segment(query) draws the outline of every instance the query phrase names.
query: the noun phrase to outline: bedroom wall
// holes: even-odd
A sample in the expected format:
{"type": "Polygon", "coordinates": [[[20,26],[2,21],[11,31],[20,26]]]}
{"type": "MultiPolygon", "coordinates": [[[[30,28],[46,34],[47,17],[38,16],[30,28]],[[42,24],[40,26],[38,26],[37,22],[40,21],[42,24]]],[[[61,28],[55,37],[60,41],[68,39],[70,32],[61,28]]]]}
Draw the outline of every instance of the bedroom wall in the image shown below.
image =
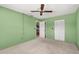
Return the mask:
{"type": "Polygon", "coordinates": [[[24,40],[34,39],[36,36],[36,28],[35,30],[36,26],[36,19],[32,17],[24,15],[24,40]]]}
{"type": "Polygon", "coordinates": [[[54,21],[57,20],[65,20],[65,40],[66,42],[75,43],[76,45],[76,36],[77,38],[76,33],[76,13],[72,13],[74,14],[63,15],[63,16],[54,17],[47,19],[46,20],[46,38],[50,39],[54,39],[54,30],[52,29],[54,26],[54,21]]]}
{"type": "Polygon", "coordinates": [[[79,49],[79,8],[77,11],[77,45],[79,49]]]}
{"type": "Polygon", "coordinates": [[[54,22],[53,18],[49,18],[51,19],[48,19],[44,22],[46,22],[46,38],[51,39],[51,40],[54,39],[54,29],[53,31],[54,22]]]}
{"type": "Polygon", "coordinates": [[[35,28],[34,30],[35,22],[35,18],[34,18],[30,16],[25,15],[21,13],[14,11],[8,9],[3,7],[0,7],[0,49],[6,48],[20,43],[23,42],[25,42],[34,38],[35,38],[35,28]]]}

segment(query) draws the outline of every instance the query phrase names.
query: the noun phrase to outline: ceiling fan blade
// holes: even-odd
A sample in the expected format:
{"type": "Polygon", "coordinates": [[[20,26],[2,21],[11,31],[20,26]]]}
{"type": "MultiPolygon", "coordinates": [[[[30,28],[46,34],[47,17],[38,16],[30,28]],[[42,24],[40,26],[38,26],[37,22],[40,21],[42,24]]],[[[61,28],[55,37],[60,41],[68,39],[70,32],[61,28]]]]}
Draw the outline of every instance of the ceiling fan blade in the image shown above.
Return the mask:
{"type": "Polygon", "coordinates": [[[45,12],[54,12],[52,11],[42,11],[45,12]]]}
{"type": "Polygon", "coordinates": [[[44,8],[44,4],[41,4],[40,10],[41,8],[40,15],[42,16],[44,8]]]}
{"type": "Polygon", "coordinates": [[[41,12],[39,11],[30,11],[33,12],[41,12]]]}
{"type": "Polygon", "coordinates": [[[44,4],[41,4],[41,5],[40,9],[43,10],[44,10],[44,4]]]}

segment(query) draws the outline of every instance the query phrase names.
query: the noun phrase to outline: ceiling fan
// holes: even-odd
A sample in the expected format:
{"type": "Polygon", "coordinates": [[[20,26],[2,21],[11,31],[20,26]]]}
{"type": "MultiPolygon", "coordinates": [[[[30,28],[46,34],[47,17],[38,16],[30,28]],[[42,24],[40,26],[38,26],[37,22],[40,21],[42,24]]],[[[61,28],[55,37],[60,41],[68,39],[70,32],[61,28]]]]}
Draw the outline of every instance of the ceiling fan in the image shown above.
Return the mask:
{"type": "Polygon", "coordinates": [[[33,12],[40,12],[40,16],[44,15],[42,14],[45,13],[52,13],[54,11],[50,10],[44,10],[45,5],[43,4],[41,4],[40,9],[40,11],[30,11],[33,12]]]}

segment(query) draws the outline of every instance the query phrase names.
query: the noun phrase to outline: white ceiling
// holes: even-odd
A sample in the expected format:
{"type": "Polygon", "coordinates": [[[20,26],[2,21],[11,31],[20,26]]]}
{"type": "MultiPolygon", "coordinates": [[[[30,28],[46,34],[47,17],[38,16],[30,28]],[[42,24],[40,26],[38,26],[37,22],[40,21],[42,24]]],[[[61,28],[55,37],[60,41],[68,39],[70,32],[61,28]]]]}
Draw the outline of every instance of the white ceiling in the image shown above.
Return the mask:
{"type": "Polygon", "coordinates": [[[41,17],[39,12],[35,12],[35,13],[29,11],[38,10],[40,10],[40,4],[1,4],[1,6],[11,9],[16,11],[21,12],[25,14],[33,16],[39,19],[42,19],[51,17],[63,15],[73,13],[78,9],[79,5],[79,4],[45,4],[45,6],[44,10],[51,10],[55,12],[51,13],[43,13],[43,15],[41,17]]]}

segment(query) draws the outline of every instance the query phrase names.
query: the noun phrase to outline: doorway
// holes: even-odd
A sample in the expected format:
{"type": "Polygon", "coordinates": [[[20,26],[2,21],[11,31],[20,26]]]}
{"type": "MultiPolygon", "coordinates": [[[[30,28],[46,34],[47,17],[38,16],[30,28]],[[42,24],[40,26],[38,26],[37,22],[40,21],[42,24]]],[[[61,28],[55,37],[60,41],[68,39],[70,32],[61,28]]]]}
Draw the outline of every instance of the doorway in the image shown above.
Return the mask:
{"type": "Polygon", "coordinates": [[[54,23],[54,30],[55,40],[57,40],[64,41],[65,39],[65,24],[64,20],[56,20],[54,23]]]}
{"type": "Polygon", "coordinates": [[[36,25],[36,36],[40,38],[45,38],[45,21],[39,21],[41,22],[37,22],[36,25]]]}
{"type": "Polygon", "coordinates": [[[45,38],[45,21],[41,21],[40,24],[40,29],[39,27],[40,31],[40,36],[38,37],[43,38],[45,38]]]}

